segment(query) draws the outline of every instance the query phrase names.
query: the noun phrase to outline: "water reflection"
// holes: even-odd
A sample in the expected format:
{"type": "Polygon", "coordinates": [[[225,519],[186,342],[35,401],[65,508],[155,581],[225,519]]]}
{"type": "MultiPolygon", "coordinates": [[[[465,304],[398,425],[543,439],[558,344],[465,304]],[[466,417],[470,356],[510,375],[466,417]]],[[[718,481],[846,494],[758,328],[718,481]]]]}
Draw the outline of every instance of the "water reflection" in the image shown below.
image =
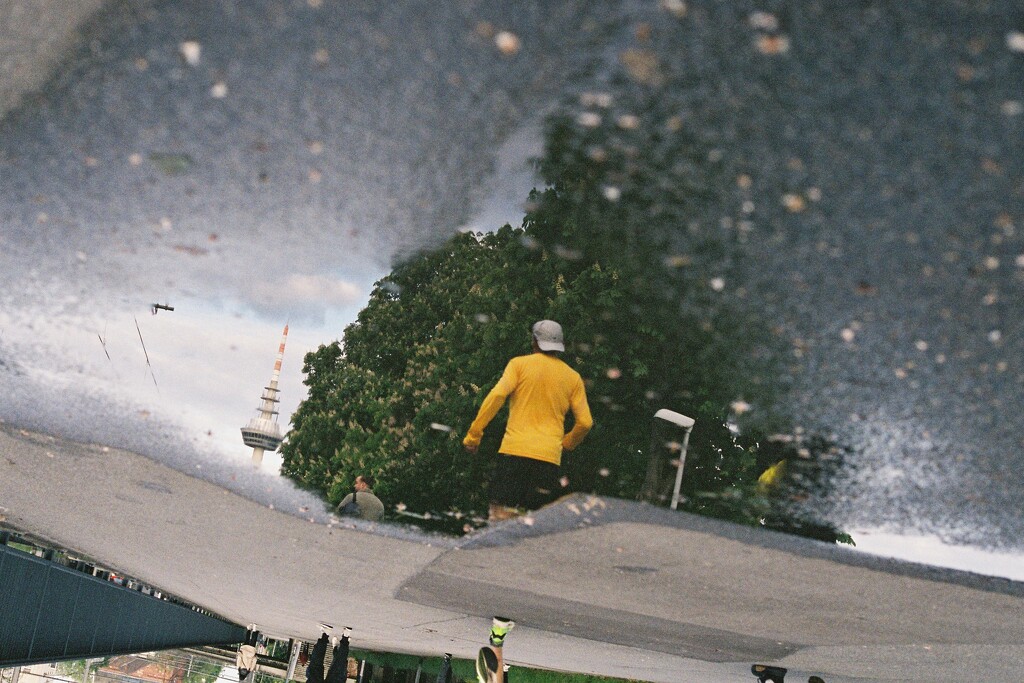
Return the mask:
{"type": "MultiPolygon", "coordinates": [[[[294,330],[281,381],[284,415],[301,399],[301,352],[337,337],[393,256],[494,217],[471,220],[482,177],[501,164],[495,145],[552,105],[588,131],[606,123],[614,138],[585,149],[590,161],[602,164],[613,147],[654,187],[711,197],[679,222],[678,242],[664,262],[676,268],[707,267],[708,300],[748,305],[777,344],[763,347],[780,372],[752,378],[739,429],[762,414],[783,414],[791,427],[848,445],[853,454],[823,495],[807,499],[807,507],[844,526],[924,529],[952,540],[1019,547],[1020,531],[1020,326],[1012,314],[1021,299],[1020,196],[1014,192],[1014,159],[1020,159],[1019,94],[1006,87],[1015,72],[999,3],[963,9],[952,34],[944,13],[914,6],[812,5],[807,15],[747,16],[730,4],[688,8],[682,3],[625,7],[618,13],[570,3],[512,14],[492,4],[433,7],[430,21],[409,23],[410,7],[318,13],[324,2],[190,6],[154,2],[138,14],[116,4],[90,30],[88,47],[73,58],[46,92],[0,123],[0,388],[5,396],[0,416],[11,425],[132,448],[270,502],[294,493],[285,482],[239,474],[248,456],[236,431],[254,412],[283,321],[294,330]],[[692,133],[706,154],[656,160],[627,137],[652,125],[660,134],[692,133]],[[493,44],[497,26],[531,38],[515,49],[493,44]],[[710,261],[697,260],[684,246],[702,244],[710,261]],[[182,64],[182,41],[203,46],[182,64]],[[695,183],[682,189],[659,163],[695,183]],[[173,304],[176,311],[148,314],[153,302],[173,304]]],[[[602,190],[609,202],[629,202],[629,179],[613,178],[602,190]]],[[[683,206],[660,199],[643,209],[661,218],[683,206]]],[[[288,510],[316,514],[310,495],[288,510]]],[[[951,561],[922,548],[914,557],[951,561]]],[[[715,329],[726,347],[735,329],[715,329]]]]}

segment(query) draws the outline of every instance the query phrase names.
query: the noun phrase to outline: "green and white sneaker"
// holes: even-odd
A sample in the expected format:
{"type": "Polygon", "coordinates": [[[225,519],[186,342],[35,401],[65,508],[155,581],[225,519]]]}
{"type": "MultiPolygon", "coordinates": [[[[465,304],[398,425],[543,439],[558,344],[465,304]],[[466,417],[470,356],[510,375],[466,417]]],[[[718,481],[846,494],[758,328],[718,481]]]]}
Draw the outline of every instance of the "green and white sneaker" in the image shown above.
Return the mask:
{"type": "Polygon", "coordinates": [[[501,681],[497,655],[491,647],[482,647],[478,652],[476,663],[476,670],[478,683],[497,683],[501,681]]]}
{"type": "Polygon", "coordinates": [[[490,644],[495,647],[502,647],[505,637],[511,629],[515,626],[515,622],[505,617],[495,616],[492,620],[492,626],[489,639],[490,644]]]}

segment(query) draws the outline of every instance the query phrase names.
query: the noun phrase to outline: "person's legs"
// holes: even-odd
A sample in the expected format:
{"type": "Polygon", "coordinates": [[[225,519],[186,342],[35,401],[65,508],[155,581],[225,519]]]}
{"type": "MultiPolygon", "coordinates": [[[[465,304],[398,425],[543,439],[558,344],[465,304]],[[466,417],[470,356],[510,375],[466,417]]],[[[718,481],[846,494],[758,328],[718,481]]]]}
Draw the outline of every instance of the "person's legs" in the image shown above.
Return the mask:
{"type": "Polygon", "coordinates": [[[559,467],[550,462],[526,458],[522,466],[523,476],[526,482],[523,493],[523,506],[529,510],[538,510],[558,497],[561,489],[559,481],[559,467]]]}
{"type": "Polygon", "coordinates": [[[436,681],[436,683],[451,683],[452,678],[451,665],[451,661],[452,655],[449,653],[445,653],[441,665],[436,681]]]}
{"type": "Polygon", "coordinates": [[[328,636],[324,632],[314,646],[306,672],[306,677],[307,683],[325,683],[324,674],[324,662],[328,644],[328,636]]]}
{"type": "Polygon", "coordinates": [[[504,675],[503,646],[506,635],[516,624],[508,618],[495,616],[492,620],[492,626],[489,635],[489,645],[480,649],[478,653],[476,668],[479,683],[503,683],[504,675]]]}
{"type": "Polygon", "coordinates": [[[341,638],[334,647],[332,663],[327,673],[325,683],[344,683],[347,679],[347,675],[349,651],[349,637],[350,629],[346,628],[341,638]]]}
{"type": "Polygon", "coordinates": [[[515,517],[520,513],[515,509],[520,506],[522,484],[516,464],[521,458],[498,453],[493,479],[489,488],[489,521],[498,521],[515,517]]]}
{"type": "Polygon", "coordinates": [[[498,454],[498,459],[493,479],[490,486],[490,520],[496,521],[517,516],[524,510],[535,510],[552,501],[559,494],[558,466],[548,462],[526,457],[498,454]]]}
{"type": "Polygon", "coordinates": [[[494,648],[490,646],[486,646],[479,649],[476,664],[476,670],[478,683],[500,683],[499,674],[501,670],[501,662],[499,658],[500,648],[494,648]]]}

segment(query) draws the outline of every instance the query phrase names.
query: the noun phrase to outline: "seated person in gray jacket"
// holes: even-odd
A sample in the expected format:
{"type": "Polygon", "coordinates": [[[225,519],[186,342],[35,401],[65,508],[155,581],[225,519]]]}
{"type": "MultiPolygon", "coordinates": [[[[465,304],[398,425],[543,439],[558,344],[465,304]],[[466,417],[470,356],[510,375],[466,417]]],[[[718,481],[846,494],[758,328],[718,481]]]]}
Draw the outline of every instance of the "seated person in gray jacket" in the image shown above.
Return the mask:
{"type": "Polygon", "coordinates": [[[373,494],[372,487],[375,481],[371,475],[358,475],[355,480],[353,493],[348,494],[338,505],[338,513],[342,515],[357,516],[365,520],[376,521],[382,517],[384,510],[383,504],[378,497],[373,494]]]}

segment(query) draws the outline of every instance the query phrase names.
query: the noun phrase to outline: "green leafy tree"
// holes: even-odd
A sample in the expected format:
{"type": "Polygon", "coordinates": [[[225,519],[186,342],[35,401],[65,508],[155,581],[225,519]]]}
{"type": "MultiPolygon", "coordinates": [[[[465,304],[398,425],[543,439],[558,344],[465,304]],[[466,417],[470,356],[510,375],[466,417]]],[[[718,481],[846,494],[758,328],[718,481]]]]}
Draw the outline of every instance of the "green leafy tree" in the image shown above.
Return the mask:
{"type": "Polygon", "coordinates": [[[539,167],[551,189],[533,193],[522,227],[505,226],[491,234],[458,234],[436,249],[410,258],[374,286],[368,304],[339,340],[306,355],[304,367],[309,395],[292,418],[292,428],[282,448],[285,473],[337,503],[350,489],[356,474],[369,473],[377,478],[376,492],[386,501],[416,510],[477,512],[486,508],[485,482],[504,427],[504,412],[489,426],[479,455],[465,453],[460,442],[481,401],[512,356],[529,353],[531,323],[543,317],[560,321],[567,331],[566,361],[583,375],[596,425],[581,448],[563,457],[568,489],[631,497],[639,493],[647,470],[652,413],[667,406],[697,418],[687,469],[687,490],[693,508],[726,515],[753,486],[757,466],[751,445],[740,445],[724,424],[750,346],[722,345],[716,324],[742,331],[746,322],[711,299],[701,275],[671,265],[719,257],[721,247],[696,241],[676,260],[665,258],[681,251],[667,238],[686,212],[687,202],[701,192],[678,159],[695,159],[694,142],[680,135],[667,141],[659,135],[638,142],[675,162],[660,178],[630,162],[636,146],[616,137],[623,131],[581,129],[568,120],[555,120],[548,133],[548,151],[539,167]],[[600,165],[592,162],[597,144],[603,145],[600,165]]]}

